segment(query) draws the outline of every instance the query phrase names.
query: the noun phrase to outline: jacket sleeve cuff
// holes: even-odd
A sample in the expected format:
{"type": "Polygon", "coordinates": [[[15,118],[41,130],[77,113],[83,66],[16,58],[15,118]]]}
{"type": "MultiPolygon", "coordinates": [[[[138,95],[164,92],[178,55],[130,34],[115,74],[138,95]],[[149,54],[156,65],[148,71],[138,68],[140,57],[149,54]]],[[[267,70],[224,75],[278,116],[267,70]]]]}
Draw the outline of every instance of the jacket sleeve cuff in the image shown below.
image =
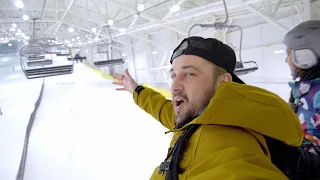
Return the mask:
{"type": "Polygon", "coordinates": [[[140,92],[144,89],[144,87],[140,85],[136,87],[138,88],[135,89],[135,92],[137,92],[139,96],[140,92]]]}
{"type": "Polygon", "coordinates": [[[142,91],[145,89],[142,85],[139,85],[134,91],[133,96],[135,103],[138,104],[138,99],[139,95],[141,92],[142,91]]]}

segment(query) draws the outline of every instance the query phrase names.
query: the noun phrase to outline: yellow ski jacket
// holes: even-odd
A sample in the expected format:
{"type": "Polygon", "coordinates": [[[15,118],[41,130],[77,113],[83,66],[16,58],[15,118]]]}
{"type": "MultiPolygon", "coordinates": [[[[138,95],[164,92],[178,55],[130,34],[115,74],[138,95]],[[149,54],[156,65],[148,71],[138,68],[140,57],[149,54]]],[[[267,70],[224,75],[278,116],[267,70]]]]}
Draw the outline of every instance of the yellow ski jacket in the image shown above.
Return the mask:
{"type": "MultiPolygon", "coordinates": [[[[264,136],[268,136],[281,141],[289,145],[300,146],[303,139],[303,135],[300,123],[296,115],[286,102],[276,95],[263,89],[252,86],[228,82],[223,82],[202,114],[189,123],[179,129],[175,129],[174,112],[172,101],[168,100],[162,95],[147,87],[139,93],[134,92],[134,100],[137,105],[156,119],[164,126],[174,133],[171,143],[172,148],[178,137],[186,127],[192,124],[199,124],[201,125],[190,138],[185,149],[180,162],[180,167],[182,172],[179,176],[179,180],[203,180],[207,179],[222,180],[240,180],[259,179],[286,180],[288,179],[276,166],[271,163],[270,154],[264,136]]],[[[151,180],[165,180],[165,175],[159,174],[159,166],[154,171],[151,180]]]]}

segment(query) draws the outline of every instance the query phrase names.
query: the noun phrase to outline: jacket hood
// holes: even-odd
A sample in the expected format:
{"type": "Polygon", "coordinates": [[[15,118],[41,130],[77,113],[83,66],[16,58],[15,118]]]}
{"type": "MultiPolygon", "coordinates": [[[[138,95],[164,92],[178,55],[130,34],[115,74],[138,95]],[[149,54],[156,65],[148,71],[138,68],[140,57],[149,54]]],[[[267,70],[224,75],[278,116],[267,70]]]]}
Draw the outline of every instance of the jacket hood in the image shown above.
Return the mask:
{"type": "Polygon", "coordinates": [[[286,102],[277,95],[266,90],[257,87],[231,82],[223,82],[218,89],[205,110],[203,111],[202,115],[196,118],[192,121],[181,128],[180,130],[191,124],[214,125],[222,125],[239,127],[262,134],[281,141],[289,145],[296,146],[300,146],[303,140],[303,134],[299,119],[295,113],[286,102]]]}

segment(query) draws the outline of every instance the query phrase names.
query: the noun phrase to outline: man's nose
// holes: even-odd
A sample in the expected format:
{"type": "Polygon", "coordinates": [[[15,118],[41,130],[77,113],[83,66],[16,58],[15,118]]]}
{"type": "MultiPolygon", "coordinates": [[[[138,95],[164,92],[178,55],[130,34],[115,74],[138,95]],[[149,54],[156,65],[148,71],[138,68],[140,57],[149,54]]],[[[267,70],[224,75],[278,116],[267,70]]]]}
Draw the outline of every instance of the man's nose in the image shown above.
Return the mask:
{"type": "Polygon", "coordinates": [[[182,82],[180,78],[177,76],[172,80],[171,91],[172,93],[176,93],[182,90],[183,88],[182,82]]]}

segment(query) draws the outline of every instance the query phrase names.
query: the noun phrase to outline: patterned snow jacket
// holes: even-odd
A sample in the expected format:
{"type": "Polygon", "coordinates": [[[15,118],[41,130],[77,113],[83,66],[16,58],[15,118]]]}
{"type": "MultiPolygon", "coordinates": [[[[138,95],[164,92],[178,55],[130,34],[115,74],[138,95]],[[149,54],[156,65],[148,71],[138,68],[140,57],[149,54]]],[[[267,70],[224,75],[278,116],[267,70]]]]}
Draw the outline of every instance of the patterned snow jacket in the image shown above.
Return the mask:
{"type": "Polygon", "coordinates": [[[310,150],[309,145],[320,145],[320,78],[311,80],[296,82],[290,82],[289,84],[292,89],[292,94],[294,98],[295,110],[302,126],[304,134],[304,139],[303,146],[310,150]]]}

